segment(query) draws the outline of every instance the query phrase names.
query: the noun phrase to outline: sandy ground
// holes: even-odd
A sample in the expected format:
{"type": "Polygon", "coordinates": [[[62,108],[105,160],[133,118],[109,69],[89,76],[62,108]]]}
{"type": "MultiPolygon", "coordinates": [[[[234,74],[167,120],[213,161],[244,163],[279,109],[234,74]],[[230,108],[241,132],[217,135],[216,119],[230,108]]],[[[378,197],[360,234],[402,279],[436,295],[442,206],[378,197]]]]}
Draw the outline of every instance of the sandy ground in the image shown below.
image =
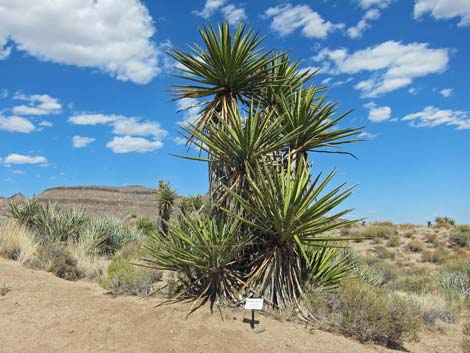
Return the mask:
{"type": "MultiPolygon", "coordinates": [[[[5,284],[12,289],[4,296],[0,297],[0,353],[90,352],[95,353],[108,352],[113,353],[136,352],[189,352],[194,353],[247,352],[303,352],[316,353],[395,352],[379,346],[365,345],[340,335],[308,329],[301,325],[280,322],[270,318],[259,316],[261,333],[256,333],[250,330],[247,324],[242,322],[244,317],[249,317],[248,313],[224,310],[222,319],[218,313],[212,316],[206,306],[185,320],[185,315],[189,307],[187,304],[167,305],[154,308],[159,299],[141,299],[130,297],[109,297],[94,283],[82,282],[68,282],[45,272],[32,270],[12,261],[0,259],[0,286],[5,284]]],[[[459,345],[462,339],[460,326],[441,326],[430,332],[424,332],[420,343],[406,346],[408,352],[429,353],[460,353],[459,345]]]]}

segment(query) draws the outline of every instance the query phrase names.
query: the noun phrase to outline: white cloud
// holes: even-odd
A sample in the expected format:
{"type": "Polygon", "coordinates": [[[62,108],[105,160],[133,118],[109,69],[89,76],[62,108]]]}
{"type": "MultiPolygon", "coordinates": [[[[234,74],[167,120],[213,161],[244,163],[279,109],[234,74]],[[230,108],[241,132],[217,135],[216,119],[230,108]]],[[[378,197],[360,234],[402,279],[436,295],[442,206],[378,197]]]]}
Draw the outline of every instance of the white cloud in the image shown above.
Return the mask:
{"type": "Polygon", "coordinates": [[[200,11],[193,11],[194,14],[203,18],[206,19],[210,18],[213,14],[223,6],[226,2],[226,0],[207,0],[205,4],[204,9],[200,11]]]}
{"type": "Polygon", "coordinates": [[[95,138],[85,137],[80,136],[76,135],[77,136],[73,136],[73,147],[76,148],[83,148],[87,146],[91,143],[97,140],[95,138]]]}
{"type": "Polygon", "coordinates": [[[26,173],[22,170],[13,170],[12,173],[18,175],[22,175],[26,173]]]}
{"type": "Polygon", "coordinates": [[[323,19],[320,14],[314,11],[307,5],[298,5],[294,6],[289,4],[268,8],[265,12],[265,17],[273,19],[270,25],[271,29],[283,36],[289,35],[297,29],[301,29],[301,33],[306,37],[311,38],[317,38],[324,39],[331,32],[344,27],[344,24],[334,24],[323,19]]]}
{"type": "Polygon", "coordinates": [[[48,162],[47,158],[43,156],[34,156],[24,155],[13,153],[14,154],[10,154],[2,161],[6,165],[11,165],[30,164],[47,164],[48,162]]]}
{"type": "Polygon", "coordinates": [[[147,9],[140,0],[62,0],[48,1],[26,0],[3,0],[0,13],[0,58],[6,59],[12,47],[6,47],[8,38],[12,46],[41,60],[83,67],[97,68],[122,81],[130,81],[141,84],[147,83],[161,71],[158,65],[160,52],[151,39],[155,32],[153,21],[147,9]]]}
{"type": "Polygon", "coordinates": [[[371,102],[363,106],[368,109],[369,109],[369,114],[368,119],[373,122],[383,122],[389,120],[391,116],[391,108],[388,106],[378,106],[373,102],[371,102]]]}
{"type": "Polygon", "coordinates": [[[31,122],[24,118],[16,116],[4,117],[0,115],[0,130],[12,132],[29,133],[35,130],[35,126],[31,122]]]}
{"type": "Polygon", "coordinates": [[[57,98],[53,98],[46,94],[40,95],[26,95],[17,93],[13,98],[16,100],[28,101],[28,105],[22,105],[16,106],[12,108],[12,112],[17,115],[46,115],[59,114],[62,110],[62,106],[59,102],[57,98]]]}
{"type": "Polygon", "coordinates": [[[362,34],[366,29],[371,27],[371,26],[368,21],[377,20],[380,18],[380,12],[377,8],[372,8],[367,11],[362,18],[357,24],[358,25],[348,28],[348,29],[346,33],[352,39],[356,39],[362,37],[362,34]]]}
{"type": "Polygon", "coordinates": [[[393,0],[356,0],[359,5],[364,9],[367,9],[373,6],[376,6],[380,8],[385,8],[389,6],[392,1],[393,0]]]}
{"type": "Polygon", "coordinates": [[[115,153],[123,154],[124,153],[137,152],[141,153],[153,151],[163,147],[163,142],[157,140],[151,141],[141,137],[123,136],[125,137],[115,137],[109,142],[105,146],[109,148],[115,153]]]}
{"type": "Polygon", "coordinates": [[[174,138],[173,137],[173,141],[178,145],[185,145],[187,143],[187,139],[179,136],[178,136],[174,138]]]}
{"type": "Polygon", "coordinates": [[[432,106],[426,106],[423,111],[411,114],[409,114],[402,118],[403,121],[409,121],[411,126],[416,127],[434,127],[442,125],[455,126],[457,130],[461,130],[470,129],[470,116],[468,112],[457,110],[442,110],[432,106]]]}
{"type": "Polygon", "coordinates": [[[449,59],[448,49],[435,49],[429,48],[427,43],[419,43],[403,44],[401,42],[389,41],[358,51],[350,54],[345,48],[333,50],[327,48],[322,50],[312,60],[322,63],[323,73],[338,74],[344,73],[355,74],[365,71],[375,72],[372,77],[357,84],[355,88],[362,91],[364,97],[374,97],[406,86],[412,83],[414,78],[425,76],[429,74],[443,72],[447,67],[449,59]]]}
{"type": "Polygon", "coordinates": [[[379,134],[375,134],[364,131],[362,132],[358,135],[359,138],[363,138],[369,140],[375,139],[375,138],[379,136],[379,134]]]}
{"type": "Polygon", "coordinates": [[[209,19],[213,15],[218,12],[222,14],[227,22],[231,25],[236,25],[241,21],[245,21],[247,18],[247,16],[244,8],[238,7],[231,3],[224,6],[226,4],[226,0],[207,0],[203,9],[199,11],[193,11],[193,15],[194,14],[205,19],[209,19]]]}
{"type": "Polygon", "coordinates": [[[46,127],[52,127],[53,125],[50,121],[44,120],[45,121],[41,121],[39,124],[39,126],[46,127]]]}
{"type": "Polygon", "coordinates": [[[460,21],[458,26],[470,26],[470,2],[467,0],[415,0],[414,13],[414,18],[419,19],[425,14],[429,12],[435,19],[448,19],[456,17],[460,17],[460,21]]]}
{"type": "Polygon", "coordinates": [[[408,92],[413,95],[416,95],[418,93],[416,88],[412,87],[408,89],[408,92]]]}
{"type": "Polygon", "coordinates": [[[8,90],[4,89],[0,89],[0,99],[2,99],[7,98],[9,93],[8,90]]]}
{"type": "Polygon", "coordinates": [[[119,135],[144,136],[152,136],[161,138],[167,135],[167,131],[161,128],[159,122],[154,122],[148,121],[140,122],[139,119],[131,117],[114,121],[113,126],[114,126],[113,133],[119,135]]]}
{"type": "Polygon", "coordinates": [[[447,89],[443,89],[440,91],[441,95],[447,98],[451,96],[452,94],[453,96],[453,89],[449,88],[445,88],[447,89]]]}
{"type": "Polygon", "coordinates": [[[228,5],[222,8],[221,10],[224,17],[230,25],[235,25],[247,19],[247,16],[244,8],[238,8],[234,5],[232,4],[228,4],[228,5]]]}
{"type": "Polygon", "coordinates": [[[184,98],[177,101],[177,110],[183,112],[183,119],[176,124],[183,126],[191,124],[195,124],[199,117],[200,107],[196,105],[199,104],[199,100],[192,98],[184,98]]]}
{"type": "Polygon", "coordinates": [[[76,125],[90,125],[105,124],[116,121],[122,119],[126,119],[126,117],[121,115],[115,115],[93,114],[78,114],[69,118],[68,121],[69,122],[76,125]]]}

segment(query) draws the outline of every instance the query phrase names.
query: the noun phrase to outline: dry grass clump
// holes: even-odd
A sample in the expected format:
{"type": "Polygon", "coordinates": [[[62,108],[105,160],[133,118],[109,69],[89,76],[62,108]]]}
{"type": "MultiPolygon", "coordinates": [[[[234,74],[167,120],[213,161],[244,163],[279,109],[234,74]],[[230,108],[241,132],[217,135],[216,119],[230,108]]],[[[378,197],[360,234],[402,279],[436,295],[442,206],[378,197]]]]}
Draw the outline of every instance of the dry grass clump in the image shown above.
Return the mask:
{"type": "Polygon", "coordinates": [[[5,296],[10,290],[10,288],[6,285],[8,284],[3,283],[3,284],[0,288],[0,296],[5,296]]]}
{"type": "Polygon", "coordinates": [[[341,317],[340,321],[341,329],[345,334],[352,336],[362,342],[372,341],[384,345],[392,347],[400,347],[406,339],[412,341],[418,339],[418,332],[422,325],[422,313],[418,305],[413,301],[385,290],[364,283],[359,281],[350,281],[342,286],[339,302],[341,317]]]}
{"type": "Polygon", "coordinates": [[[361,235],[364,237],[374,239],[374,241],[379,241],[383,239],[388,239],[394,235],[398,235],[398,231],[394,226],[387,223],[387,224],[383,225],[379,224],[380,225],[371,225],[364,228],[361,235]]]}
{"type": "Polygon", "coordinates": [[[77,242],[68,242],[66,245],[66,249],[76,261],[76,266],[79,271],[83,276],[85,278],[92,280],[98,280],[106,274],[107,269],[109,262],[108,258],[99,255],[97,249],[90,248],[90,244],[84,241],[77,242]]]}
{"type": "Polygon", "coordinates": [[[412,252],[421,252],[424,248],[423,244],[419,241],[417,241],[413,240],[408,243],[405,248],[409,251],[412,252]]]}
{"type": "Polygon", "coordinates": [[[437,240],[438,236],[438,234],[434,233],[426,233],[425,236],[425,242],[431,244],[435,244],[437,240]]]}
{"type": "Polygon", "coordinates": [[[470,322],[464,325],[464,328],[463,332],[464,336],[462,345],[463,353],[470,353],[470,322]]]}
{"type": "Polygon", "coordinates": [[[44,266],[45,270],[52,273],[58,277],[68,280],[73,281],[80,279],[83,276],[77,266],[77,261],[61,244],[57,244],[49,243],[40,248],[39,252],[39,256],[41,261],[44,266]]]}
{"type": "Polygon", "coordinates": [[[442,264],[449,259],[450,253],[446,248],[440,248],[442,249],[432,250],[426,250],[422,252],[421,256],[421,260],[424,262],[428,262],[438,264],[442,264]]]}
{"type": "Polygon", "coordinates": [[[0,256],[19,261],[24,264],[30,263],[31,264],[35,262],[39,245],[34,236],[25,226],[20,225],[14,221],[8,220],[1,224],[0,225],[0,256]]]}
{"type": "Polygon", "coordinates": [[[470,231],[465,231],[467,232],[459,232],[451,234],[449,238],[450,243],[455,246],[463,248],[470,248],[470,231]]]}

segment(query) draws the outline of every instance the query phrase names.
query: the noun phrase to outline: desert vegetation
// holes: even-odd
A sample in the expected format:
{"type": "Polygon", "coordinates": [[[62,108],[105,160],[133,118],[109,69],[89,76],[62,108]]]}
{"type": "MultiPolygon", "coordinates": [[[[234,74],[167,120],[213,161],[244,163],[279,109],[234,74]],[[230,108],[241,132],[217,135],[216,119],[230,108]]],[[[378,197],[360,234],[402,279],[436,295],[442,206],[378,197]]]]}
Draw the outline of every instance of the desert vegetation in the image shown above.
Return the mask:
{"type": "MultiPolygon", "coordinates": [[[[457,323],[467,311],[470,286],[470,225],[457,225],[450,217],[438,217],[426,226],[396,225],[389,222],[367,223],[348,219],[349,210],[340,208],[353,189],[343,184],[333,186],[335,171],[320,174],[312,166],[317,153],[350,155],[343,147],[359,141],[360,128],[344,126],[349,112],[341,113],[335,103],[328,100],[324,88],[312,84],[314,73],[299,70],[299,62],[292,61],[287,54],[261,49],[262,37],[242,24],[234,31],[225,23],[215,27],[208,26],[199,30],[203,44],[190,46],[188,51],[173,49],[168,53],[179,65],[178,81],[173,89],[176,99],[199,98],[200,117],[182,128],[189,146],[200,150],[199,156],[187,155],[181,157],[209,164],[209,193],[181,198],[168,182],[160,181],[155,191],[156,219],[134,214],[124,218],[93,217],[77,209],[64,209],[54,204],[41,204],[34,199],[11,203],[5,213],[7,218],[0,224],[0,255],[35,268],[41,268],[67,280],[87,279],[97,281],[108,293],[146,296],[156,293],[166,296],[169,302],[188,299],[193,302],[189,314],[208,302],[210,307],[237,307],[248,297],[263,297],[270,315],[281,319],[300,320],[313,327],[341,333],[363,342],[370,341],[390,347],[400,347],[406,342],[418,340],[423,326],[430,328],[439,321],[457,323]]],[[[468,336],[463,343],[468,351],[468,336]]]]}

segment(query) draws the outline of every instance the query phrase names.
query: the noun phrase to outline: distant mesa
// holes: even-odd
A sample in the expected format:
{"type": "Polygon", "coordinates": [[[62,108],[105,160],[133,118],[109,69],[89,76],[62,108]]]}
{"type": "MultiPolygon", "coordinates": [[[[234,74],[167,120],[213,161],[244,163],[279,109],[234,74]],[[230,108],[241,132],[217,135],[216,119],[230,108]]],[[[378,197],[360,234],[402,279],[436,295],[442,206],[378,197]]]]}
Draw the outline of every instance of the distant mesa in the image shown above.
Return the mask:
{"type": "MultiPolygon", "coordinates": [[[[35,197],[41,204],[54,203],[63,208],[78,208],[91,215],[112,215],[118,217],[124,217],[131,214],[135,214],[144,215],[148,217],[156,217],[157,213],[157,207],[155,199],[155,189],[148,188],[136,185],[136,186],[117,187],[105,186],[84,186],[56,187],[47,189],[35,197]]],[[[0,197],[0,209],[5,209],[10,201],[17,202],[27,198],[23,195],[19,193],[9,198],[0,197]]]]}

